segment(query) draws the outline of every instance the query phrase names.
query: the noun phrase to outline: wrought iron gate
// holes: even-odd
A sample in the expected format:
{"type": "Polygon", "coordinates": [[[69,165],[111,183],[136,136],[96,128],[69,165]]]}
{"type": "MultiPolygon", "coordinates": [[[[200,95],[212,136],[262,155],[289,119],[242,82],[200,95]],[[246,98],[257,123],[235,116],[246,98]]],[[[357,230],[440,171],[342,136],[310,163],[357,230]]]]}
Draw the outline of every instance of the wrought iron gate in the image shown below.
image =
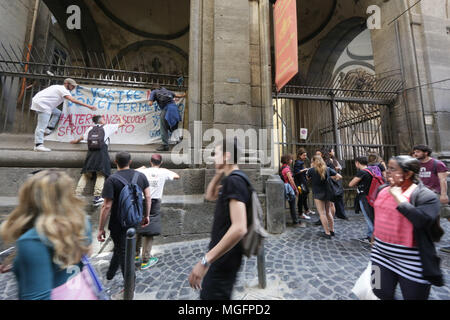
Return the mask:
{"type": "MultiPolygon", "coordinates": [[[[334,149],[337,158],[343,167],[344,184],[348,186],[348,182],[356,173],[354,159],[358,156],[376,153],[386,161],[397,152],[396,133],[392,122],[393,118],[392,108],[402,87],[402,82],[395,80],[380,80],[372,77],[359,78],[351,73],[323,86],[287,86],[280,92],[273,92],[274,126],[279,134],[277,143],[279,156],[289,154],[295,155],[300,148],[304,148],[308,153],[308,157],[312,158],[317,150],[321,150],[326,147],[334,149]],[[308,129],[307,139],[301,139],[301,129],[308,129]]],[[[347,206],[353,206],[354,195],[347,198],[347,206]]]]}
{"type": "Polygon", "coordinates": [[[144,70],[127,70],[127,63],[124,57],[112,59],[104,55],[93,52],[67,51],[61,48],[48,52],[25,49],[0,42],[0,133],[33,133],[36,122],[36,114],[30,111],[31,99],[38,92],[52,84],[61,84],[65,78],[72,78],[81,84],[104,86],[139,88],[151,88],[155,83],[172,90],[186,91],[187,77],[182,75],[173,75],[149,73],[144,70]]]}

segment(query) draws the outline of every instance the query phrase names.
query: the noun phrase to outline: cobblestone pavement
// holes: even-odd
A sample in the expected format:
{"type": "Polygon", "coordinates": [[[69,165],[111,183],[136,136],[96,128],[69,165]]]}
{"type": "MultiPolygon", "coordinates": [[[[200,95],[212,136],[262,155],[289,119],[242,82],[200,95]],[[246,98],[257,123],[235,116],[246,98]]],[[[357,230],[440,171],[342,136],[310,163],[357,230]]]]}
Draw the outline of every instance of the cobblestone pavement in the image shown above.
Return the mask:
{"type": "MultiPolygon", "coordinates": [[[[370,252],[370,247],[356,240],[364,236],[366,231],[362,215],[350,214],[350,221],[336,220],[336,237],[332,240],[321,239],[316,235],[322,229],[309,224],[307,228],[293,228],[289,226],[287,231],[282,235],[269,237],[265,243],[266,257],[267,289],[258,289],[257,265],[256,258],[245,259],[233,294],[233,300],[352,300],[358,299],[350,292],[355,282],[368,265],[370,252]]],[[[197,300],[200,294],[189,287],[188,276],[193,266],[200,260],[208,245],[208,239],[181,243],[155,246],[152,253],[159,258],[159,263],[145,271],[137,271],[136,290],[135,300],[197,300]]],[[[104,276],[112,253],[106,253],[99,256],[94,256],[93,261],[105,284],[109,294],[116,294],[122,290],[123,279],[120,273],[111,281],[107,281],[104,276]]],[[[430,300],[450,300],[450,255],[438,252],[442,259],[442,269],[445,276],[446,286],[441,288],[432,287],[430,300]]],[[[16,299],[17,291],[13,274],[0,275],[0,299],[16,299]]],[[[450,245],[450,223],[443,220],[442,224],[447,233],[438,247],[450,245]]],[[[400,290],[396,296],[401,299],[400,290]]]]}

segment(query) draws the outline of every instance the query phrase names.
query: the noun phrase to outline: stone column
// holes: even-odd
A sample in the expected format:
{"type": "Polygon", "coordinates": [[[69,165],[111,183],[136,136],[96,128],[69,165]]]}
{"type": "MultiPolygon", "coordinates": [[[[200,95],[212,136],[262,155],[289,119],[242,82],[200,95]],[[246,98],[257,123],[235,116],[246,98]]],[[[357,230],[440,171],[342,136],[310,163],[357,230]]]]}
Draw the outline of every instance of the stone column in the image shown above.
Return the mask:
{"type": "Polygon", "coordinates": [[[431,2],[423,2],[413,7],[416,1],[410,0],[378,2],[382,9],[382,29],[372,31],[376,73],[388,76],[393,76],[403,81],[405,90],[393,110],[394,118],[394,126],[397,130],[401,154],[409,151],[414,144],[428,144],[441,156],[450,158],[450,142],[447,138],[450,132],[449,81],[431,85],[427,84],[448,78],[450,71],[450,61],[447,56],[450,49],[450,40],[447,29],[449,18],[447,14],[450,6],[446,0],[439,0],[431,2]],[[408,8],[412,8],[401,16],[408,8]]]}
{"type": "Polygon", "coordinates": [[[450,141],[448,138],[450,135],[450,81],[441,81],[449,78],[450,70],[450,18],[449,14],[450,4],[447,0],[436,0],[431,2],[421,2],[417,10],[410,13],[410,21],[413,32],[415,50],[418,56],[420,71],[420,84],[425,85],[421,89],[424,102],[425,122],[429,143],[433,150],[443,158],[450,159],[450,141]]]}
{"type": "MultiPolygon", "coordinates": [[[[268,0],[252,0],[248,1],[236,0],[226,1],[214,0],[191,0],[190,68],[189,97],[189,127],[192,136],[195,121],[202,121],[202,133],[211,128],[219,129],[225,137],[226,129],[252,129],[271,128],[271,95],[269,5],[268,0]]],[[[211,142],[205,141],[203,147],[207,146],[211,142]]]]}

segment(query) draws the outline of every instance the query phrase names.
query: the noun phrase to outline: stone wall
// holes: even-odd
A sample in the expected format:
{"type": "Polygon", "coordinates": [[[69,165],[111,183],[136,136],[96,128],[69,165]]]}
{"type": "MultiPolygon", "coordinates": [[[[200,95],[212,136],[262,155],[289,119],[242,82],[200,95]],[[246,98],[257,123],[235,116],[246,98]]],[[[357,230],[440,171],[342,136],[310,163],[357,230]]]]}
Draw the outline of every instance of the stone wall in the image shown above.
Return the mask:
{"type": "Polygon", "coordinates": [[[430,2],[425,1],[414,7],[410,11],[393,22],[401,13],[413,5],[414,1],[389,1],[381,4],[382,10],[382,29],[372,31],[372,37],[375,59],[376,73],[387,75],[392,74],[404,82],[405,91],[399,98],[398,102],[394,108],[394,114],[400,152],[407,153],[414,144],[424,143],[429,144],[440,156],[450,157],[450,143],[447,138],[450,132],[449,120],[450,114],[450,81],[432,85],[425,85],[430,83],[448,78],[450,70],[450,60],[448,56],[450,49],[448,6],[448,1],[440,0],[430,2]]]}
{"type": "MultiPolygon", "coordinates": [[[[155,238],[155,243],[163,243],[185,241],[208,238],[210,235],[214,214],[215,202],[204,201],[204,192],[216,171],[212,169],[172,169],[181,176],[180,180],[166,182],[161,208],[162,216],[162,236],[155,238]]],[[[0,167],[0,185],[4,186],[0,190],[0,222],[18,205],[18,192],[20,188],[32,172],[42,168],[26,168],[0,167]]],[[[259,195],[264,211],[266,207],[264,190],[265,178],[260,175],[258,170],[244,170],[248,175],[252,183],[259,195]]],[[[93,191],[93,182],[90,181],[85,191],[87,205],[86,210],[91,218],[94,228],[98,227],[100,212],[100,208],[90,205],[93,191]]],[[[80,168],[64,168],[63,170],[77,182],[80,176],[80,168]]]]}
{"type": "Polygon", "coordinates": [[[8,0],[0,0],[0,22],[1,20],[0,37],[1,41],[6,45],[12,44],[22,48],[26,42],[28,36],[27,34],[34,7],[35,1],[33,0],[14,1],[8,0]]]}

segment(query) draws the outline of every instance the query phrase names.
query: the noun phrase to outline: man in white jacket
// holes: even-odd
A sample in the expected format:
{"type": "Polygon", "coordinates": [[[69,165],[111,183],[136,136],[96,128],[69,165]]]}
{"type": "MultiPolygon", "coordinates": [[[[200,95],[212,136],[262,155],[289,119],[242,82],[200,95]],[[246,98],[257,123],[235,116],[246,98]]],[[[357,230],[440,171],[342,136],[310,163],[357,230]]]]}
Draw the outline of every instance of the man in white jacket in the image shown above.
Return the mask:
{"type": "Polygon", "coordinates": [[[79,101],[72,97],[70,91],[74,90],[79,85],[72,79],[69,78],[65,80],[63,85],[53,85],[39,92],[33,97],[32,102],[31,110],[35,111],[38,115],[35,133],[35,144],[34,151],[45,152],[50,152],[51,149],[44,147],[44,135],[49,134],[54,130],[60,118],[61,112],[57,107],[63,103],[66,100],[90,109],[94,111],[98,109],[94,106],[91,106],[79,101]]]}

